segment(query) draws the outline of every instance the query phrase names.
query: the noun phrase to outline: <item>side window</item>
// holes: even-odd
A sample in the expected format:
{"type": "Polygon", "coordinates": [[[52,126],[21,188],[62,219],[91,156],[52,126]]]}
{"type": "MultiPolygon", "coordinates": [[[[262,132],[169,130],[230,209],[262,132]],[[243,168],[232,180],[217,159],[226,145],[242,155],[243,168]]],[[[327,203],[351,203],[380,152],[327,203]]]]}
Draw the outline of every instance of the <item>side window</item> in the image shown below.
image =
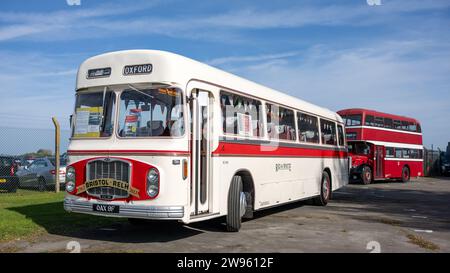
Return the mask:
{"type": "Polygon", "coordinates": [[[261,102],[257,100],[226,92],[221,91],[220,100],[222,112],[222,118],[223,130],[225,134],[231,134],[245,136],[258,137],[262,135],[261,102]]]}
{"type": "Polygon", "coordinates": [[[416,126],[417,128],[417,132],[420,133],[422,132],[421,126],[418,122],[416,126]]]}
{"type": "Polygon", "coordinates": [[[374,125],[377,127],[384,127],[384,118],[380,117],[375,117],[374,120],[374,125]]]}
{"type": "Polygon", "coordinates": [[[347,140],[357,140],[357,133],[355,132],[347,132],[346,135],[347,140]]]}
{"type": "Polygon", "coordinates": [[[333,145],[337,145],[336,130],[336,124],[333,122],[322,119],[320,120],[321,126],[321,130],[322,144],[333,145]]]}
{"type": "Polygon", "coordinates": [[[392,147],[386,147],[386,157],[389,158],[393,158],[394,156],[394,148],[392,147]]]}
{"type": "Polygon", "coordinates": [[[396,148],[395,151],[395,157],[398,158],[402,158],[402,149],[400,148],[396,148]]]}
{"type": "Polygon", "coordinates": [[[384,126],[387,128],[393,128],[393,120],[389,118],[385,118],[384,121],[384,126]]]}
{"type": "Polygon", "coordinates": [[[362,116],[360,115],[350,115],[346,116],[342,116],[343,120],[344,120],[344,124],[347,126],[357,126],[361,125],[362,116]]]}
{"type": "Polygon", "coordinates": [[[365,125],[370,126],[375,126],[374,119],[375,118],[371,115],[366,115],[365,121],[365,125]]]}
{"type": "Polygon", "coordinates": [[[417,132],[417,127],[415,123],[410,123],[408,129],[409,131],[413,132],[417,132]]]}
{"type": "Polygon", "coordinates": [[[339,146],[343,146],[345,145],[344,132],[343,127],[340,125],[338,125],[338,136],[339,146]]]}
{"type": "Polygon", "coordinates": [[[317,117],[298,112],[297,113],[297,120],[298,124],[299,134],[300,141],[304,142],[313,143],[319,143],[319,134],[318,119],[317,117]]]}
{"type": "Polygon", "coordinates": [[[401,130],[402,128],[402,126],[401,121],[397,120],[395,120],[393,121],[394,127],[394,129],[401,130]]]}
{"type": "Polygon", "coordinates": [[[295,121],[294,116],[294,111],[289,109],[268,103],[266,103],[267,125],[267,131],[269,138],[278,139],[291,140],[296,141],[295,121]]]}

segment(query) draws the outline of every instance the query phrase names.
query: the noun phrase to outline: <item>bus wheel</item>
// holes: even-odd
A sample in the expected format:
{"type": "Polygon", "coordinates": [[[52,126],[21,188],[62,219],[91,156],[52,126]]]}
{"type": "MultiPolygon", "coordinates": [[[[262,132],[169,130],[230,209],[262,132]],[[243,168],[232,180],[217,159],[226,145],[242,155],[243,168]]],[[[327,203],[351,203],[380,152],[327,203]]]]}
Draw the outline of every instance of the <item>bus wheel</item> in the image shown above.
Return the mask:
{"type": "Polygon", "coordinates": [[[406,183],[406,182],[410,181],[410,171],[408,167],[404,166],[402,170],[402,182],[406,183]]]}
{"type": "Polygon", "coordinates": [[[245,192],[244,194],[243,189],[243,185],[241,176],[234,176],[231,182],[228,197],[228,210],[226,218],[226,225],[227,231],[234,232],[238,232],[241,226],[242,217],[245,213],[247,205],[245,192]]]}
{"type": "Polygon", "coordinates": [[[322,175],[321,186],[320,194],[317,198],[316,196],[313,200],[313,203],[318,206],[326,206],[330,198],[331,194],[331,180],[329,175],[328,172],[324,171],[322,175]]]}
{"type": "Polygon", "coordinates": [[[364,166],[361,174],[362,182],[365,185],[367,185],[371,183],[372,181],[372,172],[369,166],[364,166]]]}

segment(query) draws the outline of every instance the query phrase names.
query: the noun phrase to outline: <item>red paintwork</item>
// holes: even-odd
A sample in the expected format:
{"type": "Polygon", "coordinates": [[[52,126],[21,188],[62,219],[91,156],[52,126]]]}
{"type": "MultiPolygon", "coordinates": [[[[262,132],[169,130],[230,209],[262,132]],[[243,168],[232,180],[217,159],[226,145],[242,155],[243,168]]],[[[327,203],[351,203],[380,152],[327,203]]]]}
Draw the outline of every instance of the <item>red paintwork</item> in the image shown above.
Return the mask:
{"type": "Polygon", "coordinates": [[[308,148],[298,147],[283,147],[281,146],[275,147],[267,145],[259,144],[236,143],[220,142],[218,147],[213,153],[213,155],[222,155],[249,156],[255,156],[262,157],[266,156],[271,157],[281,157],[285,156],[298,157],[320,157],[343,158],[347,158],[347,152],[334,150],[333,148],[327,149],[308,148]]]}
{"type": "Polygon", "coordinates": [[[404,121],[412,122],[420,125],[419,121],[413,118],[397,115],[380,112],[373,110],[366,109],[360,108],[353,108],[349,109],[346,109],[338,111],[337,113],[342,116],[347,115],[353,115],[362,114],[363,116],[363,120],[365,120],[365,116],[368,115],[378,116],[381,117],[394,119],[404,121]]]}
{"type": "Polygon", "coordinates": [[[422,145],[422,135],[412,134],[406,132],[398,131],[395,132],[391,131],[374,128],[346,128],[346,132],[349,133],[355,132],[357,135],[357,140],[369,141],[373,141],[392,142],[409,144],[422,145]]]}
{"type": "MultiPolygon", "coordinates": [[[[158,195],[153,198],[147,195],[146,188],[146,180],[147,174],[150,169],[154,167],[146,163],[127,158],[113,157],[109,157],[123,160],[128,161],[132,163],[131,176],[131,185],[135,188],[139,189],[139,198],[135,197],[131,195],[128,198],[114,199],[116,201],[129,201],[144,200],[155,199],[158,195]]],[[[74,167],[76,175],[76,182],[75,188],[85,183],[86,179],[86,168],[87,162],[96,158],[97,157],[94,157],[79,161],[68,166],[74,167]]],[[[89,195],[85,192],[82,193],[78,194],[70,193],[78,196],[90,199],[99,199],[89,195]]]]}

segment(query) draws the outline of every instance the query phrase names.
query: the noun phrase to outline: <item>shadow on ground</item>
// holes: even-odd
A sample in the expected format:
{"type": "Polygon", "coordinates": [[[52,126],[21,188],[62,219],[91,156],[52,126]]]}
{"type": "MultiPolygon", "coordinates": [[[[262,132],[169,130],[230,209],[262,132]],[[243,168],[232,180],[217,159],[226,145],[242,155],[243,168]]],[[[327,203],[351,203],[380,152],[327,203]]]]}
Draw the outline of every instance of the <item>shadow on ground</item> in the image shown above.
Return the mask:
{"type": "Polygon", "coordinates": [[[442,231],[446,232],[450,231],[450,183],[449,179],[444,178],[442,182],[439,189],[421,189],[421,185],[422,181],[406,183],[394,182],[377,182],[371,185],[365,187],[361,185],[352,185],[339,191],[344,194],[335,194],[333,203],[339,204],[331,209],[336,213],[354,219],[372,222],[376,222],[413,229],[430,229],[436,231],[442,231]],[[355,216],[355,207],[364,206],[358,211],[355,216]],[[382,214],[382,217],[374,217],[372,213],[382,214]],[[444,183],[449,183],[448,187],[444,183]]]}

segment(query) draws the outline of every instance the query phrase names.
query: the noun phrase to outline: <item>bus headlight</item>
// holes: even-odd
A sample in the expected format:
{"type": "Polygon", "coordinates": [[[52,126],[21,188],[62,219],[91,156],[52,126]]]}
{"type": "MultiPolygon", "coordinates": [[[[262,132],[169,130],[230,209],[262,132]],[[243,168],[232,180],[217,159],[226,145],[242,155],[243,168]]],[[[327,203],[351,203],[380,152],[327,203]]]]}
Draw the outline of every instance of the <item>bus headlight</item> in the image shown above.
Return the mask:
{"type": "Polygon", "coordinates": [[[154,168],[151,168],[148,173],[147,176],[147,194],[152,198],[156,197],[158,195],[159,191],[159,175],[158,171],[154,168]]]}
{"type": "Polygon", "coordinates": [[[75,189],[75,178],[76,178],[75,174],[75,170],[74,168],[69,166],[69,167],[66,168],[66,172],[65,187],[67,192],[73,192],[75,189]]]}
{"type": "Polygon", "coordinates": [[[71,181],[65,183],[65,188],[67,192],[73,192],[75,188],[75,183],[71,181]]]}

